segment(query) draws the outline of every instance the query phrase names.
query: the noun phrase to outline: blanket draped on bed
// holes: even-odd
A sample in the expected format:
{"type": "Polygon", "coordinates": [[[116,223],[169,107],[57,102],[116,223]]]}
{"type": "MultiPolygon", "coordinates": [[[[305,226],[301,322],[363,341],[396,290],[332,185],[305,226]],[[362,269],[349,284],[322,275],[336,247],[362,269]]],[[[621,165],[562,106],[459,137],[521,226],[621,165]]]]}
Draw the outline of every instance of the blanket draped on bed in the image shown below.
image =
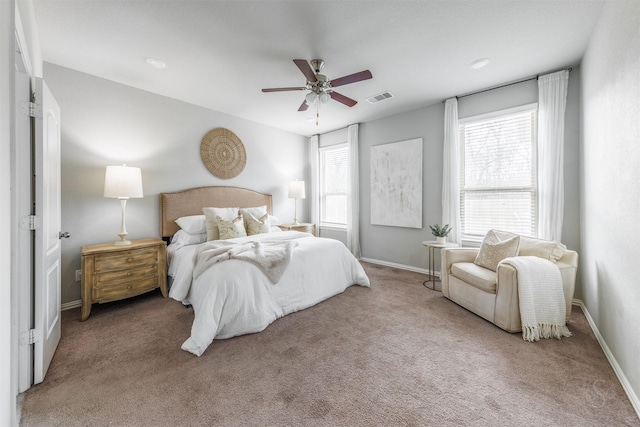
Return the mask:
{"type": "Polygon", "coordinates": [[[520,256],[508,258],[501,262],[511,264],[517,270],[519,305],[522,324],[523,339],[531,342],[540,340],[542,338],[555,338],[570,337],[571,333],[565,324],[566,307],[562,281],[559,269],[555,264],[548,260],[533,256],[520,256]]]}
{"type": "Polygon", "coordinates": [[[193,273],[194,280],[209,267],[216,263],[231,259],[243,260],[252,263],[261,269],[274,284],[278,282],[280,278],[285,271],[291,259],[291,255],[293,248],[298,244],[294,241],[257,241],[242,243],[235,243],[223,241],[212,241],[201,244],[198,248],[194,256],[194,261],[195,267],[193,273]]]}

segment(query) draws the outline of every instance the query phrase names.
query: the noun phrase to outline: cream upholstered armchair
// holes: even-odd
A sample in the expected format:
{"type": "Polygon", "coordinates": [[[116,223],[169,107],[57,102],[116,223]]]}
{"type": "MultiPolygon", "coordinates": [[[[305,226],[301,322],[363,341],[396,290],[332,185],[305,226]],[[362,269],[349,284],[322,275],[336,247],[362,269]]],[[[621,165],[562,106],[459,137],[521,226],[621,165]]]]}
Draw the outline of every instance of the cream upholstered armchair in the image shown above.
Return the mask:
{"type": "MultiPolygon", "coordinates": [[[[511,265],[494,261],[495,271],[491,270],[485,261],[477,260],[481,248],[449,248],[441,250],[441,270],[442,292],[445,297],[507,331],[513,333],[522,331],[519,304],[517,270],[511,265]]],[[[578,260],[578,254],[559,243],[520,235],[514,253],[506,256],[536,256],[547,259],[555,263],[559,269],[562,281],[566,307],[566,321],[570,318],[578,260]]],[[[504,241],[516,235],[491,229],[484,241],[490,238],[499,241],[504,241]]]]}

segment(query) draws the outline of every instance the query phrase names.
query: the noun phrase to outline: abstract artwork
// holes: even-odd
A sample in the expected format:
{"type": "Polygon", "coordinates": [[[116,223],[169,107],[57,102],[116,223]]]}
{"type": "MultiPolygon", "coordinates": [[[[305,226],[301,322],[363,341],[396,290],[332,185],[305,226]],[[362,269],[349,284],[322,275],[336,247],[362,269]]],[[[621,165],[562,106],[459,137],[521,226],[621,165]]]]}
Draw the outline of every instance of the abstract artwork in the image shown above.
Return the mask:
{"type": "Polygon", "coordinates": [[[371,224],[415,228],[422,228],[422,184],[423,142],[421,138],[386,144],[371,147],[371,224]]]}

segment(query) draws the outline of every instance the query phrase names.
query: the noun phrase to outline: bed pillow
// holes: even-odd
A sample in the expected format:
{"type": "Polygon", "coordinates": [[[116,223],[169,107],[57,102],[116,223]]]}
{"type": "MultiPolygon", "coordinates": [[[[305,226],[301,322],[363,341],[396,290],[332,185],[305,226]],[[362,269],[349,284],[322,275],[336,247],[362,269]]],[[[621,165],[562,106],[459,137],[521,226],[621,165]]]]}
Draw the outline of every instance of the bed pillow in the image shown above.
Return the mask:
{"type": "Polygon", "coordinates": [[[250,214],[245,217],[245,225],[246,231],[249,236],[257,234],[269,233],[270,229],[269,215],[265,213],[263,216],[258,219],[250,214]]]}
{"type": "Polygon", "coordinates": [[[282,224],[282,222],[278,217],[271,215],[269,215],[269,221],[271,226],[276,226],[282,224]]]}
{"type": "Polygon", "coordinates": [[[268,206],[265,205],[256,207],[241,208],[239,209],[239,213],[245,218],[245,222],[249,215],[251,215],[255,218],[260,218],[264,215],[268,213],[267,211],[267,207],[268,206]]]}
{"type": "Polygon", "coordinates": [[[516,235],[505,240],[500,240],[494,231],[490,230],[484,238],[480,249],[474,261],[475,264],[496,272],[499,262],[508,257],[513,257],[518,255],[520,237],[516,235]]]}
{"type": "Polygon", "coordinates": [[[174,247],[179,248],[183,246],[190,245],[200,244],[206,242],[207,238],[206,232],[198,234],[190,234],[183,230],[178,230],[171,239],[171,244],[174,247]]]}
{"type": "Polygon", "coordinates": [[[243,215],[238,215],[237,217],[231,220],[226,220],[218,216],[216,218],[219,231],[219,239],[224,240],[238,237],[242,237],[247,235],[244,225],[243,215]]]}
{"type": "Polygon", "coordinates": [[[175,221],[178,226],[187,233],[192,234],[197,234],[206,233],[205,219],[205,215],[193,215],[189,216],[181,217],[175,221]]]}
{"type": "Polygon", "coordinates": [[[216,217],[220,217],[225,220],[232,220],[238,216],[238,208],[227,208],[205,207],[203,211],[205,217],[205,221],[207,237],[207,241],[215,240],[219,240],[219,231],[216,217]]]}

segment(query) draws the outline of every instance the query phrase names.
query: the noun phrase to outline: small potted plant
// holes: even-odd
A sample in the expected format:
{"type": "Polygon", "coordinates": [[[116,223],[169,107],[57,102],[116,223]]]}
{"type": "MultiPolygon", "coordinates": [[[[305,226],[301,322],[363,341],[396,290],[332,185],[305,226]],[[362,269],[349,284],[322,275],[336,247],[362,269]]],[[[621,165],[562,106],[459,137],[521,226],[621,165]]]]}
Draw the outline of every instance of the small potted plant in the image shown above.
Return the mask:
{"type": "Polygon", "coordinates": [[[448,223],[441,227],[439,224],[434,224],[436,225],[431,225],[429,226],[433,235],[436,237],[436,241],[439,243],[445,243],[446,241],[446,237],[450,232],[452,229],[449,225],[448,223]]]}

